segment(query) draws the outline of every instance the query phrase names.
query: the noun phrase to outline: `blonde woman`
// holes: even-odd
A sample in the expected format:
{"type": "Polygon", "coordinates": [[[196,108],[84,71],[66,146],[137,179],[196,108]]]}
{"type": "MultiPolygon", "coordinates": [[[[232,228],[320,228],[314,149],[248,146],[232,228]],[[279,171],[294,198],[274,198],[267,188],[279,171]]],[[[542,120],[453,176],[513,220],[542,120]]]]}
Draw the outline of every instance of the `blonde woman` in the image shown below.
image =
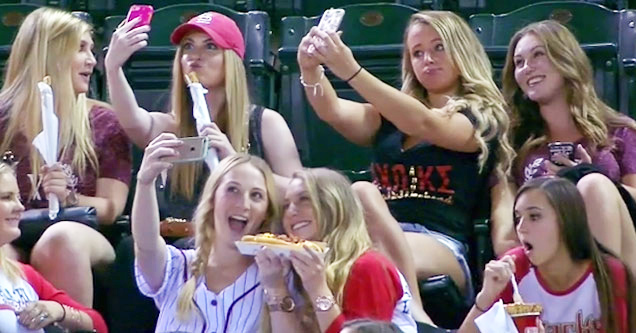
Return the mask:
{"type": "Polygon", "coordinates": [[[100,333],[108,332],[105,322],[99,313],[83,306],[72,299],[65,293],[55,288],[35,270],[31,266],[19,263],[9,257],[7,253],[10,242],[19,237],[21,232],[18,225],[21,214],[25,209],[21,202],[19,189],[15,173],[12,167],[14,157],[12,153],[5,153],[0,164],[0,289],[4,292],[0,293],[0,332],[6,333],[31,332],[43,332],[42,328],[55,324],[59,327],[72,330],[95,330],[100,333]]]}
{"type": "MultiPolygon", "coordinates": [[[[362,202],[372,240],[392,259],[406,276],[412,291],[418,296],[417,278],[424,278],[439,274],[448,274],[466,295],[468,301],[471,297],[470,271],[466,260],[466,230],[470,230],[473,213],[480,204],[481,193],[489,189],[489,177],[493,174],[502,180],[509,167],[513,154],[505,135],[509,124],[503,98],[491,77],[491,66],[483,48],[466,23],[454,13],[441,11],[423,11],[412,15],[405,32],[402,72],[403,83],[401,91],[381,82],[358,64],[351,52],[336,33],[326,33],[314,28],[303,39],[299,47],[298,60],[306,95],[318,116],[355,144],[374,147],[374,159],[372,165],[373,183],[357,183],[353,185],[362,202]],[[324,74],[321,64],[325,64],[335,75],[344,80],[368,102],[359,103],[339,98],[324,74]]],[[[516,244],[509,212],[493,209],[492,214],[492,235],[495,252],[502,253],[516,244]]],[[[490,188],[494,208],[502,200],[513,195],[504,185],[490,188]]],[[[422,321],[430,321],[421,309],[420,297],[415,297],[414,317],[422,321]]]]}
{"type": "MultiPolygon", "coordinates": [[[[277,112],[250,104],[245,67],[243,63],[245,52],[244,39],[236,23],[228,17],[214,12],[208,12],[197,16],[174,30],[170,40],[177,46],[173,67],[171,102],[172,111],[168,113],[148,112],[138,106],[132,91],[125,78],[122,66],[133,53],[147,45],[149,26],[132,29],[136,21],[128,22],[114,32],[105,61],[110,97],[119,120],[134,143],[139,147],[146,147],[149,142],[162,132],[170,132],[182,137],[198,135],[192,112],[192,101],[184,79],[185,74],[194,72],[209,93],[205,95],[210,116],[215,123],[203,129],[199,134],[209,136],[211,145],[222,159],[236,152],[246,152],[265,159],[276,174],[277,184],[281,187],[289,183],[285,178],[301,168],[297,150],[291,133],[284,120],[277,112]]],[[[191,220],[209,171],[203,163],[176,166],[169,171],[165,186],[161,181],[157,185],[160,215],[162,220],[169,217],[191,220]]],[[[114,314],[113,325],[124,325],[118,329],[124,331],[142,331],[154,322],[153,318],[133,322],[126,320],[131,312],[140,314],[140,309],[147,309],[146,313],[152,313],[153,307],[140,296],[130,298],[137,292],[131,275],[132,259],[132,243],[126,238],[118,248],[118,267],[122,267],[121,280],[117,282],[112,291],[132,301],[114,305],[110,312],[114,314]]]]}
{"type": "Polygon", "coordinates": [[[256,332],[259,326],[263,297],[263,291],[258,279],[258,269],[252,257],[242,255],[233,243],[246,234],[253,234],[264,230],[276,215],[277,210],[273,177],[267,164],[258,157],[242,154],[235,154],[224,159],[212,173],[206,183],[194,217],[196,241],[195,249],[181,250],[165,243],[159,232],[159,215],[154,183],[160,173],[172,165],[161,159],[176,156],[176,149],[182,142],[173,134],[164,133],[155,138],[146,149],[140,169],[132,213],[132,230],[135,243],[135,267],[137,283],[142,294],[153,298],[160,312],[155,332],[256,332]]]}
{"type": "Polygon", "coordinates": [[[598,98],[593,85],[593,72],[590,62],[574,36],[566,27],[555,21],[541,21],[527,26],[515,34],[510,42],[503,74],[503,92],[510,106],[513,119],[511,133],[513,145],[519,153],[514,165],[514,185],[521,186],[528,180],[548,174],[562,174],[574,180],[585,201],[589,224],[593,235],[602,245],[627,263],[632,272],[636,275],[636,234],[633,217],[636,211],[630,212],[626,203],[633,204],[633,198],[636,194],[636,122],[610,108],[598,98]],[[558,155],[551,159],[548,144],[557,141],[575,143],[575,161],[558,155]],[[590,167],[563,168],[576,166],[580,162],[593,164],[598,172],[590,172],[590,167]]]}
{"type": "Polygon", "coordinates": [[[388,259],[372,248],[360,203],[353,191],[347,178],[333,170],[319,168],[305,170],[295,173],[285,195],[282,228],[286,234],[303,239],[326,242],[329,249],[324,259],[308,248],[303,252],[293,252],[290,256],[291,265],[302,282],[296,289],[302,289],[307,299],[294,311],[296,297],[290,297],[298,294],[298,290],[290,290],[285,280],[284,261],[270,250],[264,250],[256,255],[270,316],[271,332],[340,332],[345,321],[360,318],[370,318],[394,323],[404,332],[417,332],[410,310],[411,295],[404,277],[388,259]]]}
{"type": "MultiPolygon", "coordinates": [[[[111,224],[123,211],[127,197],[131,171],[130,144],[109,106],[86,98],[90,78],[96,63],[92,52],[93,44],[90,25],[67,12],[50,8],[40,8],[29,14],[21,25],[12,46],[3,87],[0,93],[0,150],[12,150],[18,159],[17,176],[21,197],[27,209],[47,207],[47,194],[56,194],[63,206],[95,206],[100,224],[111,224]],[[42,128],[40,100],[37,84],[46,75],[50,76],[59,124],[59,163],[51,167],[43,166],[43,160],[31,143],[42,128]]],[[[24,234],[13,244],[27,252],[33,246],[30,258],[31,264],[57,287],[66,291],[75,299],[86,306],[92,306],[93,292],[91,267],[113,261],[115,256],[112,246],[99,232],[83,224],[71,222],[59,222],[46,229],[34,246],[24,234]]]]}

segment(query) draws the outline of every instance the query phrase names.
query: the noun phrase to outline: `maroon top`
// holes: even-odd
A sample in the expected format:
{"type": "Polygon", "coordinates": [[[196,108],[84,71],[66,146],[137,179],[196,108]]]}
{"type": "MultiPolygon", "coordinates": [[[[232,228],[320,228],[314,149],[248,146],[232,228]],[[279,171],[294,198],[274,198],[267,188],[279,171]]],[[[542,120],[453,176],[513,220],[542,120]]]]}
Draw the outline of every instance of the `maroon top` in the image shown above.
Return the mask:
{"type": "MultiPolygon", "coordinates": [[[[624,127],[618,127],[610,130],[609,134],[614,143],[613,147],[606,147],[594,153],[588,149],[589,142],[585,138],[574,143],[581,144],[588,152],[592,158],[592,163],[604,172],[612,181],[619,182],[623,176],[636,173],[636,131],[630,128],[624,127]]],[[[549,150],[546,144],[535,149],[529,152],[521,165],[514,170],[514,175],[517,186],[521,186],[528,180],[546,175],[547,171],[543,164],[545,160],[549,160],[549,150]]]]}
{"type": "MultiPolygon", "coordinates": [[[[113,111],[104,107],[95,105],[89,112],[89,120],[93,138],[93,142],[99,165],[99,178],[112,178],[129,185],[131,177],[131,146],[113,111]]],[[[32,182],[30,160],[30,149],[35,148],[22,134],[16,134],[10,149],[18,160],[17,171],[17,178],[22,200],[26,209],[49,207],[41,187],[37,198],[29,198],[32,186],[36,186],[38,182],[32,182]]],[[[96,193],[96,185],[97,175],[94,169],[88,164],[82,178],[75,169],[74,174],[78,177],[77,192],[83,195],[94,197],[96,193]]],[[[71,165],[73,154],[68,154],[59,160],[66,164],[71,165]]],[[[6,128],[6,117],[0,111],[0,130],[6,128]]]]}

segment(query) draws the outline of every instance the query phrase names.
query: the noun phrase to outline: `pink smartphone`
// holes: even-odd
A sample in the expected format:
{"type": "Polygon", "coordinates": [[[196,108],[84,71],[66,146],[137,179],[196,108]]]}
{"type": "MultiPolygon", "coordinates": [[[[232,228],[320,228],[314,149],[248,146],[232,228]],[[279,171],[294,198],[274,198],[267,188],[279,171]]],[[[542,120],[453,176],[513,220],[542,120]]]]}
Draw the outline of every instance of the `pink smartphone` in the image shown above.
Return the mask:
{"type": "Polygon", "coordinates": [[[144,5],[136,4],[131,6],[127,15],[126,21],[129,22],[137,17],[141,17],[141,21],[136,24],[132,29],[142,26],[146,25],[150,25],[151,20],[154,12],[154,8],[150,5],[144,5]]]}

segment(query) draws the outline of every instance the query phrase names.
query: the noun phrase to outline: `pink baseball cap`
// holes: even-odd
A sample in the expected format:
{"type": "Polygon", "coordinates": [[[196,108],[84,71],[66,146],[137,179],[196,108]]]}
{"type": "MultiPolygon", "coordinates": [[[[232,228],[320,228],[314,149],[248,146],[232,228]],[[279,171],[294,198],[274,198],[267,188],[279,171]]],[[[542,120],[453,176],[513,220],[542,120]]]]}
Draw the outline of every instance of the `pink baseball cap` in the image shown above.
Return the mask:
{"type": "Polygon", "coordinates": [[[230,18],[222,14],[214,12],[207,12],[191,18],[187,23],[179,25],[172,33],[170,39],[173,44],[179,44],[184,35],[194,30],[198,30],[204,32],[213,40],[216,45],[222,49],[230,49],[234,51],[243,59],[245,51],[245,43],[241,32],[236,23],[230,18]]]}

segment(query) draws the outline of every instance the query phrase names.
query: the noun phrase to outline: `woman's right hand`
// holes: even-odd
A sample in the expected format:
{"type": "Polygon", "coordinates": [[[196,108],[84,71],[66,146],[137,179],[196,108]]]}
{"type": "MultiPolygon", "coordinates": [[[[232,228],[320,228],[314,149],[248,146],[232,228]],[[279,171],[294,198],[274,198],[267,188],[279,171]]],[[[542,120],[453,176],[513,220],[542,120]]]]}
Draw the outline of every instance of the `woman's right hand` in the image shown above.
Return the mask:
{"type": "Polygon", "coordinates": [[[264,248],[257,252],[255,257],[255,261],[259,269],[259,279],[264,289],[269,290],[286,290],[285,277],[286,273],[290,271],[290,264],[289,260],[280,257],[270,249],[264,248]]]}
{"type": "Polygon", "coordinates": [[[484,280],[482,289],[476,297],[475,304],[482,309],[488,309],[499,297],[499,296],[510,282],[516,268],[515,269],[514,257],[507,255],[498,260],[491,260],[486,266],[484,273],[484,280]]]}
{"type": "Polygon", "coordinates": [[[142,48],[148,45],[148,40],[149,36],[150,26],[146,25],[132,29],[142,18],[137,17],[131,21],[123,23],[116,29],[112,35],[106,56],[105,57],[105,66],[106,70],[114,70],[122,67],[132,54],[142,48]]]}
{"type": "Polygon", "coordinates": [[[313,30],[317,28],[312,28],[302,39],[299,45],[297,55],[297,60],[300,68],[303,72],[315,70],[322,62],[316,57],[315,50],[315,45],[312,43],[315,39],[313,30]],[[312,50],[310,51],[310,45],[312,50]]]}
{"type": "Polygon", "coordinates": [[[137,174],[137,182],[146,185],[152,184],[161,172],[172,167],[172,163],[163,161],[163,159],[173,157],[178,157],[179,155],[177,148],[181,146],[184,143],[176,137],[173,133],[162,133],[150,142],[146,148],[140,168],[137,174]]]}

